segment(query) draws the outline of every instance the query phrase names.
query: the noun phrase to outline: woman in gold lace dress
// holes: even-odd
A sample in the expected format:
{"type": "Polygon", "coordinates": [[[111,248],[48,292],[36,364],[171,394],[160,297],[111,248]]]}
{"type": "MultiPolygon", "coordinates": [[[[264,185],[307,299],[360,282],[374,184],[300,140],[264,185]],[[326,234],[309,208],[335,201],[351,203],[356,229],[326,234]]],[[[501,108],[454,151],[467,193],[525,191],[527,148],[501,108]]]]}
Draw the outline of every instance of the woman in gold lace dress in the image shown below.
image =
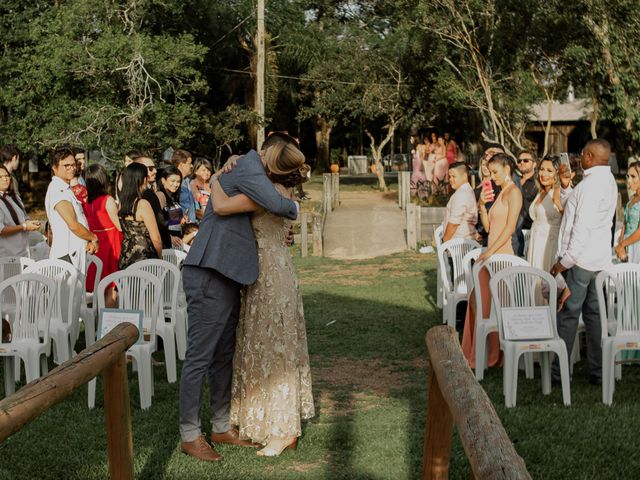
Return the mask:
{"type": "MultiPolygon", "coordinates": [[[[257,244],[259,263],[259,276],[254,284],[247,286],[243,299],[237,334],[231,404],[231,421],[238,425],[241,438],[265,445],[257,454],[264,456],[276,456],[288,448],[294,448],[301,433],[301,421],[314,415],[308,352],[302,299],[291,255],[284,239],[289,228],[288,221],[267,212],[245,195],[227,196],[215,179],[212,190],[214,210],[219,216],[253,211],[252,224],[257,244]]],[[[293,145],[281,143],[268,148],[264,160],[270,177],[281,194],[291,196],[292,187],[306,181],[309,168],[304,162],[304,155],[293,145]]]]}

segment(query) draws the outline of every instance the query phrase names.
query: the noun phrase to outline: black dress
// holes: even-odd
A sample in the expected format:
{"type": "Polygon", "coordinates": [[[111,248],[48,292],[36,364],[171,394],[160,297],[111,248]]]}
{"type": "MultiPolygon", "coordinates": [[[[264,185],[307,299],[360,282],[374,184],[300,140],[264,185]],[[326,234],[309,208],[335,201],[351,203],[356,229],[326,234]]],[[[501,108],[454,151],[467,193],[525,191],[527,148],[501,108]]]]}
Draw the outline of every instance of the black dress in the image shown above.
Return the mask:
{"type": "Polygon", "coordinates": [[[137,201],[134,207],[134,215],[129,217],[121,217],[120,221],[122,229],[123,237],[121,253],[118,263],[118,267],[121,271],[136,262],[147,259],[157,259],[158,256],[147,228],[143,221],[135,221],[135,214],[137,207],[137,201]]]}

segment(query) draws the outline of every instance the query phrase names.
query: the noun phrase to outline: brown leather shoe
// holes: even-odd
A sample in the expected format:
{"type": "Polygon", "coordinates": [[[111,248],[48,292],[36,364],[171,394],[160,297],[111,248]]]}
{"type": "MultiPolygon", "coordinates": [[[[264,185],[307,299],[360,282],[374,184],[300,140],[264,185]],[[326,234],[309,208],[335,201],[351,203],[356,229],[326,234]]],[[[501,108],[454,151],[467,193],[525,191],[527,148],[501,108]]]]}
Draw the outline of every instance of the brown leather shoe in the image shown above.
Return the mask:
{"type": "Polygon", "coordinates": [[[237,428],[233,427],[225,433],[219,433],[211,432],[211,441],[214,443],[220,443],[233,445],[252,448],[256,448],[260,447],[260,445],[247,440],[241,440],[239,436],[239,432],[237,428]]]}
{"type": "Polygon", "coordinates": [[[207,443],[204,435],[200,435],[195,441],[181,443],[181,448],[182,452],[203,461],[212,462],[221,461],[223,460],[223,456],[216,452],[209,443],[207,443]]]}

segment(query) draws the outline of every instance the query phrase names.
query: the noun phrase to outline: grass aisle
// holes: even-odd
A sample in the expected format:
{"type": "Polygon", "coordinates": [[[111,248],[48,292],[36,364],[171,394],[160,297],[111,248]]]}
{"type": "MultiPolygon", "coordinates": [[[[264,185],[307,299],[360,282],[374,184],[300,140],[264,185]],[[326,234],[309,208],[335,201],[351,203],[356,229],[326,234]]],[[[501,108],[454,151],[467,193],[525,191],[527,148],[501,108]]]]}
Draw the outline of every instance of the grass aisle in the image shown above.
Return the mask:
{"type": "MultiPolygon", "coordinates": [[[[252,451],[230,447],[219,448],[226,460],[221,464],[202,464],[180,453],[177,429],[178,385],[168,385],[163,367],[155,367],[155,394],[150,411],[140,412],[136,376],[130,373],[136,476],[142,479],[363,479],[388,480],[420,478],[422,463],[422,441],[427,377],[424,335],[428,327],[440,324],[441,313],[434,306],[435,257],[406,253],[367,261],[340,261],[312,258],[296,260],[304,296],[317,415],[305,428],[298,450],[274,459],[259,459],[252,451]]],[[[539,381],[519,380],[518,407],[507,411],[503,406],[501,370],[490,371],[483,383],[519,453],[523,456],[534,478],[640,478],[640,461],[635,442],[640,425],[640,367],[625,367],[623,381],[617,385],[612,409],[600,404],[600,390],[588,385],[582,365],[576,369],[572,390],[572,408],[563,408],[559,388],[546,398],[541,394],[539,381]]],[[[78,391],[66,402],[54,408],[0,446],[0,479],[105,479],[107,475],[104,421],[99,385],[98,408],[90,412],[86,406],[86,387],[78,391]]],[[[469,478],[470,474],[464,454],[455,436],[450,478],[469,478]]],[[[203,425],[207,425],[209,416],[205,408],[203,425]]],[[[0,368],[0,390],[4,385],[0,368]]]]}

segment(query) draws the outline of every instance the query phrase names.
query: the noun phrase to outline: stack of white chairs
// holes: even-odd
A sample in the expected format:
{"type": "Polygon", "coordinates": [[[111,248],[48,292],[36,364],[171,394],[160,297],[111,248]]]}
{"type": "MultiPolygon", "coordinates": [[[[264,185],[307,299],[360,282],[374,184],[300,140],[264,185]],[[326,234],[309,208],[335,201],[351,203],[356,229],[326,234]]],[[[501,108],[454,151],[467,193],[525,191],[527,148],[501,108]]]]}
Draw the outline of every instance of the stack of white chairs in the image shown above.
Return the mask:
{"type": "Polygon", "coordinates": [[[86,260],[85,280],[87,278],[87,274],[91,266],[95,266],[95,274],[91,292],[86,291],[86,285],[80,310],[80,318],[84,324],[85,332],[85,339],[86,347],[91,346],[96,340],[96,329],[98,314],[97,305],[97,301],[95,297],[103,269],[103,262],[96,256],[87,253],[86,260]]]}
{"type": "MultiPolygon", "coordinates": [[[[483,303],[480,285],[480,269],[486,268],[490,277],[501,270],[513,266],[528,266],[527,261],[514,255],[504,254],[495,254],[481,264],[475,264],[472,270],[474,290],[474,296],[476,301],[475,336],[475,368],[476,380],[481,381],[484,377],[484,372],[487,367],[487,339],[490,333],[498,331],[496,316],[493,310],[493,303],[489,318],[483,318],[483,303]]],[[[527,371],[527,378],[533,378],[533,365],[526,361],[527,371]]]]}
{"type": "MultiPolygon", "coordinates": [[[[186,354],[188,321],[187,310],[186,296],[183,289],[181,274],[178,286],[178,300],[175,306],[176,318],[176,345],[177,355],[180,360],[184,360],[186,354]]],[[[180,270],[186,257],[186,253],[180,250],[170,249],[164,249],[162,252],[162,259],[174,265],[180,270]]],[[[165,316],[167,316],[169,310],[174,308],[174,305],[168,306],[165,303],[165,316]]]]}
{"type": "MultiPolygon", "coordinates": [[[[20,371],[20,361],[24,362],[27,383],[35,380],[48,371],[47,359],[51,351],[51,344],[49,336],[49,325],[56,297],[57,281],[37,274],[19,274],[0,283],[0,298],[4,298],[5,294],[9,293],[15,300],[11,324],[11,338],[10,342],[3,342],[0,337],[0,357],[4,357],[5,395],[11,395],[15,390],[15,370],[20,371]]],[[[4,302],[0,302],[0,318],[5,318],[6,312],[4,302]]]]}
{"type": "Polygon", "coordinates": [[[615,360],[622,351],[633,350],[640,350],[640,265],[631,263],[615,265],[606,270],[601,271],[596,278],[596,284],[602,329],[602,399],[604,404],[611,405],[615,388],[615,360]]]}
{"type": "MultiPolygon", "coordinates": [[[[61,364],[71,359],[74,354],[73,350],[79,329],[80,306],[84,289],[79,278],[83,277],[71,263],[57,259],[50,259],[37,262],[25,269],[24,273],[35,273],[55,280],[58,284],[54,303],[53,312],[49,328],[49,334],[55,345],[54,363],[61,364]]],[[[40,328],[45,331],[45,325],[40,328]]]]}
{"type": "MultiPolygon", "coordinates": [[[[153,383],[152,354],[156,348],[156,326],[162,315],[161,309],[162,299],[162,285],[161,280],[146,272],[139,270],[127,269],[105,276],[99,283],[97,291],[98,310],[105,308],[104,294],[110,284],[115,283],[118,293],[118,302],[117,309],[143,310],[143,330],[137,343],[130,348],[127,353],[132,357],[138,372],[138,380],[140,392],[140,403],[143,410],[150,407],[154,388],[153,383]]],[[[89,382],[88,406],[93,409],[95,402],[96,378],[89,382]]]]}
{"type": "Polygon", "coordinates": [[[554,278],[548,273],[532,267],[517,266],[504,269],[494,274],[490,281],[492,300],[495,308],[500,338],[500,345],[504,353],[503,386],[506,407],[515,407],[517,394],[518,360],[521,355],[534,351],[540,354],[542,379],[542,390],[544,395],[551,394],[551,366],[554,352],[558,357],[560,367],[563,401],[565,406],[570,406],[570,380],[568,355],[565,342],[558,335],[556,322],[557,302],[557,286],[554,278]],[[530,312],[534,309],[544,311],[546,318],[540,319],[540,333],[530,334],[520,332],[517,339],[510,338],[504,327],[507,313],[530,312]],[[549,301],[542,303],[538,294],[538,286],[542,282],[549,288],[549,301]]]}
{"type": "Polygon", "coordinates": [[[437,252],[443,291],[443,322],[451,326],[455,327],[456,321],[456,308],[459,302],[466,301],[469,293],[467,287],[464,274],[463,259],[470,251],[480,247],[477,241],[466,239],[454,239],[443,243],[439,246],[437,252]],[[453,267],[452,270],[449,265],[449,257],[452,261],[453,267]]]}
{"type": "MultiPolygon", "coordinates": [[[[437,262],[437,284],[436,299],[438,308],[443,308],[443,290],[441,274],[440,269],[440,264],[441,263],[437,262]]],[[[437,251],[441,246],[444,234],[444,229],[442,225],[434,228],[434,240],[437,251]]]]}
{"type": "Polygon", "coordinates": [[[179,281],[180,279],[180,270],[174,265],[164,260],[158,259],[150,259],[137,262],[129,266],[127,270],[140,270],[151,274],[162,282],[162,305],[161,309],[163,314],[158,320],[156,326],[156,334],[162,338],[165,356],[168,383],[173,383],[177,381],[176,348],[176,327],[178,314],[177,309],[179,281]]]}
{"type": "Polygon", "coordinates": [[[523,251],[523,258],[527,259],[528,255],[528,251],[530,240],[531,234],[531,230],[527,229],[522,229],[523,238],[524,242],[523,251]]]}

